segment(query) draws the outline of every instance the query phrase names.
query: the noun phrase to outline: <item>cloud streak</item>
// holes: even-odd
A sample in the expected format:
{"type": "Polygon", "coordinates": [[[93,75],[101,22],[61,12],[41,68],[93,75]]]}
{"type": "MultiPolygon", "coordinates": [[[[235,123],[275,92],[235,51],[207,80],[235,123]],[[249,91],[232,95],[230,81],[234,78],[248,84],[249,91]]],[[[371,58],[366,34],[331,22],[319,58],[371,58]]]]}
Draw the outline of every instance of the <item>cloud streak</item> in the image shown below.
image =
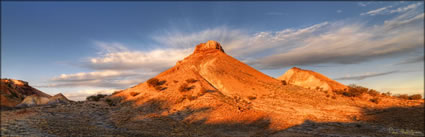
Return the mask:
{"type": "Polygon", "coordinates": [[[337,78],[334,79],[336,80],[363,80],[368,78],[381,76],[388,75],[400,72],[398,71],[387,71],[389,72],[376,73],[372,73],[360,75],[353,76],[349,76],[337,78]]]}
{"type": "Polygon", "coordinates": [[[363,13],[359,14],[362,15],[367,15],[371,16],[380,15],[390,14],[397,13],[401,13],[418,8],[422,3],[418,3],[420,2],[412,4],[411,4],[404,7],[400,7],[396,9],[393,9],[396,7],[392,6],[388,6],[380,8],[363,13]]]}
{"type": "MultiPolygon", "coordinates": [[[[423,36],[423,22],[424,14],[415,14],[411,12],[406,13],[386,21],[381,26],[367,26],[357,23],[346,24],[337,22],[319,26],[313,31],[307,33],[300,37],[295,37],[299,40],[293,39],[285,39],[290,42],[280,41],[279,44],[281,46],[277,46],[272,50],[279,51],[279,48],[286,48],[284,51],[255,60],[248,61],[248,63],[262,69],[277,69],[290,66],[299,65],[303,65],[324,64],[328,63],[337,64],[353,64],[389,56],[404,54],[423,48],[424,43],[423,38],[417,36],[423,36]],[[287,49],[288,45],[298,45],[294,48],[287,49]],[[327,28],[334,28],[332,29],[325,29],[327,28]],[[315,33],[317,35],[310,35],[315,33]]],[[[269,36],[267,37],[276,39],[277,36],[269,36]]]]}
{"type": "Polygon", "coordinates": [[[401,62],[394,64],[396,65],[411,64],[415,63],[424,62],[424,58],[425,58],[422,54],[422,56],[420,56],[404,59],[406,60],[400,61],[401,62]]]}

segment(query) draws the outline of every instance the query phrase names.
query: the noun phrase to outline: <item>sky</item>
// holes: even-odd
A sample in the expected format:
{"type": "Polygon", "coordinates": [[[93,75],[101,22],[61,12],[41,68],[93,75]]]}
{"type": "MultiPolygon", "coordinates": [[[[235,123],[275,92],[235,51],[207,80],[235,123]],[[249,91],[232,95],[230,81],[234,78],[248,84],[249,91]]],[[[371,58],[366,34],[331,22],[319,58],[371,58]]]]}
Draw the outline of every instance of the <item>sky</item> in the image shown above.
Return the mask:
{"type": "Polygon", "coordinates": [[[394,94],[424,94],[424,1],[361,2],[350,1],[338,2],[132,2],[89,2],[76,1],[72,2],[1,2],[1,77],[28,81],[30,85],[49,94],[62,93],[70,99],[84,100],[86,96],[101,93],[109,93],[136,85],[175,65],[176,62],[191,54],[196,45],[211,40],[219,41],[227,54],[273,77],[278,77],[294,66],[318,72],[347,85],[355,84],[394,94]]]}

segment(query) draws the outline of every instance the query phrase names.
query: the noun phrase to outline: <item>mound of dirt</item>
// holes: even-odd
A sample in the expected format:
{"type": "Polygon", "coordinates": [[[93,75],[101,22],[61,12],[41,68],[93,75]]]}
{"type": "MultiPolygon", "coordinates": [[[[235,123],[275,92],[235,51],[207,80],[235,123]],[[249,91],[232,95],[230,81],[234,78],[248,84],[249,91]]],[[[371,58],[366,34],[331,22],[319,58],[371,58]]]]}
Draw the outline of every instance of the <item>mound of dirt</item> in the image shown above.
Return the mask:
{"type": "Polygon", "coordinates": [[[23,80],[7,79],[1,79],[1,87],[0,91],[1,103],[0,107],[13,107],[23,101],[25,97],[33,95],[41,97],[49,97],[51,96],[41,91],[30,86],[29,86],[28,82],[22,81],[23,80]]]}
{"type": "Polygon", "coordinates": [[[283,80],[289,84],[291,84],[299,86],[310,89],[314,89],[326,91],[347,90],[348,90],[348,87],[342,84],[323,75],[317,72],[312,71],[310,70],[306,70],[295,67],[293,67],[286,72],[281,76],[276,79],[283,80]]]}

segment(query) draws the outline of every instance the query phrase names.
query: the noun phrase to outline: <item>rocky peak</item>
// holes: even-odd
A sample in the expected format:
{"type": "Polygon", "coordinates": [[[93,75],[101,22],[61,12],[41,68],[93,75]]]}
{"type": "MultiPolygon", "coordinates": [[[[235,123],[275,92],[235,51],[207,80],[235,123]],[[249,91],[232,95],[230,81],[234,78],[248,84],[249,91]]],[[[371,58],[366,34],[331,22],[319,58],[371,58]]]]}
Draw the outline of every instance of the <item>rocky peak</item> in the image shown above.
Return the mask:
{"type": "Polygon", "coordinates": [[[200,44],[196,46],[194,53],[195,53],[208,50],[218,50],[224,53],[224,51],[222,47],[221,48],[221,44],[216,41],[210,40],[205,43],[200,43],[200,44]]]}

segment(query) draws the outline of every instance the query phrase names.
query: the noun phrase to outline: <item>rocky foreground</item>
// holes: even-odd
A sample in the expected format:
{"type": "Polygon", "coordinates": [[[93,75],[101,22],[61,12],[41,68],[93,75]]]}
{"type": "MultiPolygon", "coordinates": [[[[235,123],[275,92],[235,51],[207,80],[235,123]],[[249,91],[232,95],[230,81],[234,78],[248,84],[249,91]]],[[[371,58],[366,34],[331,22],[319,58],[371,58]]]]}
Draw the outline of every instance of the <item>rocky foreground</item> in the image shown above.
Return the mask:
{"type": "Polygon", "coordinates": [[[315,123],[317,122],[307,120],[302,124],[291,127],[284,130],[276,131],[268,129],[268,124],[266,119],[248,124],[237,123],[206,124],[201,122],[189,123],[177,120],[176,117],[184,117],[197,111],[189,110],[165,117],[157,113],[151,113],[141,112],[142,108],[136,112],[131,112],[127,115],[123,115],[130,108],[125,106],[111,106],[102,101],[96,102],[84,101],[86,102],[75,102],[68,104],[62,104],[10,110],[5,110],[1,111],[1,136],[137,136],[141,137],[146,136],[204,136],[208,137],[225,136],[233,137],[250,136],[257,136],[261,137],[266,136],[276,137],[285,136],[321,136],[325,137],[338,136],[360,136],[364,137],[371,136],[392,136],[396,137],[415,136],[424,136],[423,132],[416,130],[402,129],[393,127],[386,125],[361,122],[350,122],[352,123],[337,122],[315,123]],[[131,113],[144,113],[146,118],[140,121],[126,121],[126,117],[130,118],[131,113]],[[131,128],[127,127],[131,124],[131,128]]]}

